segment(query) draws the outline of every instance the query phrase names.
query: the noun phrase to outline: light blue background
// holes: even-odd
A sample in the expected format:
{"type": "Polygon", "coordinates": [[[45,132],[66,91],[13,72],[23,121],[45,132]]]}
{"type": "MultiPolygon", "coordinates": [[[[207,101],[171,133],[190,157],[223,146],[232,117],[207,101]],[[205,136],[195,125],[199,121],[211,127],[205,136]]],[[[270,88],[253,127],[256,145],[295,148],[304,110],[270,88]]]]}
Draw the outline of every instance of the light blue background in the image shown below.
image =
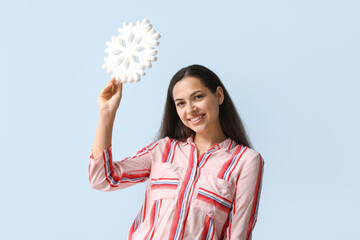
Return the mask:
{"type": "Polygon", "coordinates": [[[174,73],[182,67],[196,63],[205,65],[218,74],[229,91],[244,122],[255,148],[265,158],[265,168],[258,220],[252,239],[300,240],[309,239],[360,239],[358,231],[360,211],[359,176],[360,90],[360,2],[355,0],[237,1],[1,1],[0,6],[0,101],[1,113],[0,124],[1,170],[0,239],[126,239],[131,224],[143,201],[145,183],[121,191],[106,193],[91,189],[88,182],[88,158],[93,143],[98,117],[97,96],[110,77],[101,68],[105,55],[105,42],[113,36],[124,21],[130,22],[147,18],[161,35],[158,58],[141,82],[124,86],[123,97],[114,126],[113,143],[114,158],[119,160],[134,153],[152,141],[160,125],[168,82],[174,73]]]}

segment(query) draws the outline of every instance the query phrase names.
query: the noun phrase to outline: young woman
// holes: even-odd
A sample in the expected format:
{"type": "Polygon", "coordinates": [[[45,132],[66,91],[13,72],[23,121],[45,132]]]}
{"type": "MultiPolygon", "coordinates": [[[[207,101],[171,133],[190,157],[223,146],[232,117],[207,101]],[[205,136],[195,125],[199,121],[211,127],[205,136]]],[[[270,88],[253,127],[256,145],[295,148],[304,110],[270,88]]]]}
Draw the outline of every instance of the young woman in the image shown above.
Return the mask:
{"type": "Polygon", "coordinates": [[[129,239],[186,239],[190,240],[201,239],[226,239],[249,240],[256,222],[260,195],[264,163],[262,156],[251,147],[240,118],[229,95],[217,75],[204,66],[194,65],[182,69],[174,75],[169,85],[163,119],[158,140],[145,147],[132,156],[119,161],[113,161],[111,146],[112,130],[116,112],[120,103],[122,91],[122,82],[116,84],[114,78],[109,81],[98,97],[99,119],[89,167],[89,180],[92,188],[104,191],[115,191],[148,180],[143,206],[134,221],[129,233],[129,239]]]}

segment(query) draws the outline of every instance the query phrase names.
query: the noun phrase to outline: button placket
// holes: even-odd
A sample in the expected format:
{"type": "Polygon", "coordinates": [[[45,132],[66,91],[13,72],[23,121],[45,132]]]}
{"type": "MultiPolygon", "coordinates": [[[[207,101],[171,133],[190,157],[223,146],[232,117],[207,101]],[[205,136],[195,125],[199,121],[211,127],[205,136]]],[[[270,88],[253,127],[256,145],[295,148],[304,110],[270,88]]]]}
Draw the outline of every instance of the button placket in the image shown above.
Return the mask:
{"type": "MultiPolygon", "coordinates": [[[[191,194],[194,190],[194,183],[197,178],[199,172],[198,168],[198,164],[194,164],[198,162],[197,151],[196,146],[192,143],[191,143],[194,147],[194,163],[192,167],[193,168],[195,168],[195,173],[191,179],[189,179],[189,182],[191,190],[189,191],[188,192],[184,200],[185,201],[185,205],[184,207],[185,211],[181,219],[179,219],[179,223],[181,223],[180,231],[181,233],[184,227],[184,219],[187,215],[189,210],[188,207],[190,199],[189,199],[192,194],[191,194]]],[[[181,235],[182,234],[178,235],[181,236],[181,235]]]]}

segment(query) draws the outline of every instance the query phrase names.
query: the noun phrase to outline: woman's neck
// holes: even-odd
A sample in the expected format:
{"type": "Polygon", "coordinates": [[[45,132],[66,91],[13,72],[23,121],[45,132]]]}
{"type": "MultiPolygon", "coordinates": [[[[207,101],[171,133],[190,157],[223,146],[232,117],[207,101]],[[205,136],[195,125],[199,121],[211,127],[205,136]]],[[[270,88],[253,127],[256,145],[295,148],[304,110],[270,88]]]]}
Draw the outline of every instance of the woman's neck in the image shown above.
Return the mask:
{"type": "Polygon", "coordinates": [[[194,138],[194,142],[197,147],[203,149],[208,149],[214,145],[215,143],[219,143],[223,141],[227,138],[223,132],[222,129],[217,130],[219,131],[209,131],[205,133],[195,133],[194,138]]]}

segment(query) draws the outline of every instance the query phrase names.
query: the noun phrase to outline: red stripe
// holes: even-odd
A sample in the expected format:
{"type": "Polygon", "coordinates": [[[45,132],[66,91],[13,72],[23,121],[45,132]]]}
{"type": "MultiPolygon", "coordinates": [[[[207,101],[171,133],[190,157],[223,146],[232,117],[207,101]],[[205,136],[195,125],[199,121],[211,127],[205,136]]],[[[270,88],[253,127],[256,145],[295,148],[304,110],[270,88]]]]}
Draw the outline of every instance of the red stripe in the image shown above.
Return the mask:
{"type": "MultiPolygon", "coordinates": [[[[140,183],[145,181],[148,179],[140,179],[136,181],[130,180],[125,180],[127,181],[121,180],[121,183],[140,183]]],[[[113,187],[118,187],[119,185],[110,184],[112,188],[113,187]]]]}
{"type": "Polygon", "coordinates": [[[231,146],[233,142],[232,138],[231,141],[229,145],[228,150],[232,149],[231,148],[231,146]]]}
{"type": "Polygon", "coordinates": [[[201,240],[205,240],[208,232],[210,222],[210,218],[207,214],[205,218],[205,219],[203,232],[201,238],[201,240]]]}
{"type": "Polygon", "coordinates": [[[142,221],[143,223],[146,215],[147,205],[147,191],[145,191],[145,196],[144,207],[142,221]]]}
{"type": "Polygon", "coordinates": [[[214,221],[212,225],[213,232],[210,239],[211,240],[214,238],[215,230],[214,221]]]}
{"type": "MultiPolygon", "coordinates": [[[[114,181],[117,182],[121,181],[124,177],[131,179],[141,178],[145,178],[149,176],[149,173],[145,172],[145,173],[138,174],[124,173],[119,176],[115,176],[115,173],[113,172],[111,172],[111,175],[114,181]]],[[[122,181],[125,182],[139,182],[147,180],[145,179],[141,179],[134,181],[128,180],[122,181]]]]}
{"type": "Polygon", "coordinates": [[[221,236],[220,239],[226,239],[227,235],[227,229],[229,226],[229,214],[228,216],[225,223],[224,223],[221,236]]]}
{"type": "Polygon", "coordinates": [[[156,205],[156,201],[155,201],[153,206],[151,210],[150,217],[150,226],[149,230],[146,235],[145,239],[148,237],[151,231],[154,224],[155,214],[156,205]]]}
{"type": "Polygon", "coordinates": [[[136,155],[132,157],[129,159],[127,160],[133,160],[131,159],[137,158],[143,156],[150,153],[148,152],[150,151],[147,151],[139,155],[136,155]]]}
{"type": "Polygon", "coordinates": [[[152,148],[149,147],[155,143],[156,142],[152,142],[152,143],[138,151],[136,154],[138,154],[142,152],[147,149],[147,151],[150,151],[154,149],[158,144],[157,142],[152,148]]]}
{"type": "Polygon", "coordinates": [[[152,150],[158,145],[158,141],[152,148],[149,148],[150,147],[154,142],[150,144],[146,147],[150,149],[149,150],[151,151],[152,150]]]}
{"type": "MultiPolygon", "coordinates": [[[[229,228],[229,237],[228,235],[229,239],[230,240],[231,240],[231,235],[232,221],[233,220],[232,218],[229,228]]],[[[233,216],[234,216],[234,215],[233,214],[233,216]]]]}
{"type": "Polygon", "coordinates": [[[236,212],[236,197],[237,191],[235,191],[233,205],[233,209],[235,215],[236,212]]]}
{"type": "Polygon", "coordinates": [[[171,144],[171,139],[169,138],[166,144],[162,157],[162,163],[166,162],[166,160],[168,156],[170,150],[171,144]]]}
{"type": "Polygon", "coordinates": [[[131,239],[136,227],[135,228],[136,217],[134,220],[134,222],[133,222],[128,235],[128,240],[132,240],[131,239]]]}
{"type": "Polygon", "coordinates": [[[207,190],[203,188],[199,187],[199,189],[209,193],[218,197],[227,202],[231,204],[232,202],[228,200],[213,192],[207,190]]]}
{"type": "Polygon", "coordinates": [[[212,199],[202,195],[198,194],[197,196],[197,200],[198,199],[211,205],[214,206],[220,210],[224,212],[228,213],[230,208],[227,207],[223,205],[212,199]]]}
{"type": "Polygon", "coordinates": [[[140,153],[144,152],[143,155],[149,152],[144,150],[146,150],[146,147],[143,148],[135,153],[132,157],[131,155],[130,158],[126,158],[122,161],[126,160],[130,160],[139,156],[140,153]]]}
{"type": "Polygon", "coordinates": [[[177,185],[165,184],[159,184],[155,185],[151,185],[151,190],[162,189],[176,189],[177,187],[177,185]]]}
{"type": "Polygon", "coordinates": [[[128,240],[130,240],[133,236],[133,235],[137,230],[141,224],[144,220],[144,214],[146,210],[146,196],[147,192],[145,192],[145,197],[144,204],[141,209],[141,210],[138,215],[135,219],[130,229],[128,236],[128,240]],[[141,223],[140,221],[141,219],[141,223]]]}
{"type": "MultiPolygon", "coordinates": [[[[169,239],[174,239],[175,234],[178,223],[180,213],[182,202],[183,197],[185,190],[186,187],[189,181],[192,168],[193,168],[194,162],[194,153],[195,149],[193,145],[191,145],[190,156],[189,163],[185,178],[182,184],[180,191],[178,200],[176,206],[176,210],[174,215],[175,215],[173,220],[172,225],[170,229],[170,235],[169,239]]],[[[182,234],[180,233],[179,233],[180,235],[182,234]]]]}
{"type": "Polygon", "coordinates": [[[255,215],[255,211],[258,203],[258,197],[260,189],[260,185],[261,181],[263,167],[264,163],[262,158],[260,154],[259,153],[260,159],[260,166],[259,168],[257,181],[256,185],[253,200],[254,198],[251,213],[251,218],[250,218],[248,227],[247,231],[247,235],[246,240],[248,240],[251,233],[255,215]]]}
{"type": "Polygon", "coordinates": [[[242,156],[248,148],[246,146],[244,150],[245,151],[243,151],[237,160],[236,165],[235,163],[235,167],[234,165],[233,168],[229,174],[228,173],[227,181],[229,181],[231,175],[235,169],[238,163],[239,163],[242,156]]]}
{"type": "Polygon", "coordinates": [[[153,143],[149,145],[149,146],[142,149],[138,151],[135,155],[128,158],[126,158],[122,160],[121,161],[121,162],[131,160],[135,158],[137,158],[143,156],[147,154],[152,150],[159,144],[157,142],[152,148],[148,148],[150,146],[153,144],[153,143]],[[147,151],[140,155],[137,154],[139,154],[145,150],[147,147],[148,149],[147,150],[147,151]]]}
{"type": "Polygon", "coordinates": [[[224,179],[223,178],[223,176],[225,172],[229,166],[233,158],[240,152],[241,148],[242,145],[239,145],[232,155],[229,160],[224,163],[223,166],[218,174],[218,178],[224,179]]]}

